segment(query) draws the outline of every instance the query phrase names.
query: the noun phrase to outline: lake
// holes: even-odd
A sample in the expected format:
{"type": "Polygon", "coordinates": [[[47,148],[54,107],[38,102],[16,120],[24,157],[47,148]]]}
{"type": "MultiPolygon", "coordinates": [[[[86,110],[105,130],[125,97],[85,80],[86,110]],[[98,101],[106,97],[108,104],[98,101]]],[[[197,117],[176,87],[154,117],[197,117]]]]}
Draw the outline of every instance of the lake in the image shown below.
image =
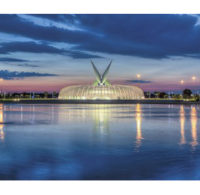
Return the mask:
{"type": "Polygon", "coordinates": [[[44,105],[18,104],[0,104],[0,179],[3,180],[195,180],[200,179],[200,110],[200,106],[166,105],[144,105],[140,104],[126,105],[58,105],[48,104],[44,105]]]}

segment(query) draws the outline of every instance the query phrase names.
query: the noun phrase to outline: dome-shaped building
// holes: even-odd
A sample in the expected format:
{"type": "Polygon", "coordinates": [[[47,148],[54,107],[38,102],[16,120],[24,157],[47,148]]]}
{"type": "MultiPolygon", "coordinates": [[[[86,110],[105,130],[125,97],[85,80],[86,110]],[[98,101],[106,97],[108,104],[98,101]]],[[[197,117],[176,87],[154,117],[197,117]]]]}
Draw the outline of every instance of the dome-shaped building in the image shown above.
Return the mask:
{"type": "Polygon", "coordinates": [[[93,62],[91,62],[95,73],[96,75],[96,80],[93,85],[81,85],[69,86],[62,89],[61,90],[59,94],[59,99],[63,99],[74,100],[74,99],[79,100],[129,100],[140,99],[144,99],[144,95],[143,90],[138,87],[134,86],[124,85],[111,85],[108,81],[106,77],[108,73],[109,69],[111,65],[111,61],[110,63],[103,74],[101,75],[97,69],[93,62]]]}

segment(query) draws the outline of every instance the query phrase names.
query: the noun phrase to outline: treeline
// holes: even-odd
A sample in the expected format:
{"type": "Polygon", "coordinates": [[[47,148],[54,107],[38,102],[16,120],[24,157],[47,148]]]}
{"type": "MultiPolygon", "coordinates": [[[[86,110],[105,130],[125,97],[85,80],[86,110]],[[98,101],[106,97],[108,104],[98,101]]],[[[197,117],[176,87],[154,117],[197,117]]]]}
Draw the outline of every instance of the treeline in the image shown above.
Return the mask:
{"type": "Polygon", "coordinates": [[[181,92],[183,93],[178,94],[171,92],[169,93],[156,91],[152,93],[153,92],[144,92],[145,98],[152,98],[167,99],[194,99],[197,101],[199,101],[200,99],[200,95],[196,93],[192,93],[192,90],[188,89],[185,89],[181,92]]]}
{"type": "Polygon", "coordinates": [[[58,98],[58,93],[56,92],[50,92],[52,93],[48,92],[13,92],[15,93],[8,92],[4,93],[6,92],[1,92],[0,95],[0,99],[39,99],[43,98],[41,99],[54,98],[58,98]]]}
{"type": "MultiPolygon", "coordinates": [[[[58,92],[17,92],[13,93],[9,92],[0,92],[0,99],[54,99],[58,98],[58,92]]],[[[192,92],[190,89],[184,89],[181,94],[176,94],[172,92],[169,93],[156,91],[154,92],[144,92],[145,98],[152,99],[158,98],[161,99],[178,99],[176,100],[183,99],[192,99],[198,101],[200,100],[200,95],[192,92]]]]}

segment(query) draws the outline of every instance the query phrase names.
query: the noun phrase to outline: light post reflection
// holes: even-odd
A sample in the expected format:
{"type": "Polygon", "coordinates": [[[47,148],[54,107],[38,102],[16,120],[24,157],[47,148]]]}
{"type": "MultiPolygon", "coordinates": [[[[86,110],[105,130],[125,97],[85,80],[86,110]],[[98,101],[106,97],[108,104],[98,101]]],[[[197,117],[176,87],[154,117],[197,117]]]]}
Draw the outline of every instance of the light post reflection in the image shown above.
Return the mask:
{"type": "Polygon", "coordinates": [[[197,138],[197,112],[195,107],[192,107],[191,110],[191,130],[192,140],[191,144],[193,148],[194,147],[198,145],[197,138]]]}
{"type": "Polygon", "coordinates": [[[136,104],[136,111],[135,109],[136,113],[136,129],[137,133],[136,138],[136,144],[138,148],[141,144],[141,140],[143,139],[142,134],[141,124],[142,122],[142,118],[141,114],[142,114],[141,106],[140,104],[136,104]]]}
{"type": "Polygon", "coordinates": [[[4,105],[0,104],[0,140],[4,140],[5,137],[4,132],[4,124],[3,111],[3,106],[4,105]]]}
{"type": "Polygon", "coordinates": [[[181,137],[180,144],[185,144],[186,143],[185,138],[185,128],[184,130],[185,124],[185,114],[184,107],[182,104],[180,107],[180,129],[181,137]]]}

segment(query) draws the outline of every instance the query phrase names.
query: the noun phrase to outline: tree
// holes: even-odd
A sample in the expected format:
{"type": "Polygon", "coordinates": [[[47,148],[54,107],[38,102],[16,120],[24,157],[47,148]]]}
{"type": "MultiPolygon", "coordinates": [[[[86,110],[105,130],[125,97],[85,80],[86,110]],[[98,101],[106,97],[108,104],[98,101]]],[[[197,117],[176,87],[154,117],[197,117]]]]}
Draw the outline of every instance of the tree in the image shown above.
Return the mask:
{"type": "Polygon", "coordinates": [[[189,89],[185,89],[184,91],[183,89],[182,95],[183,93],[183,98],[190,98],[192,94],[192,91],[189,89]]]}
{"type": "Polygon", "coordinates": [[[57,96],[57,92],[54,91],[52,94],[52,98],[56,98],[57,96]]]}
{"type": "Polygon", "coordinates": [[[144,92],[145,98],[150,98],[151,97],[151,93],[149,92],[144,92]]]}
{"type": "Polygon", "coordinates": [[[159,98],[159,92],[155,91],[157,92],[154,92],[155,97],[158,98],[159,98]]]}
{"type": "Polygon", "coordinates": [[[175,99],[181,99],[181,95],[179,94],[174,94],[173,97],[175,99]]]}
{"type": "Polygon", "coordinates": [[[160,92],[158,95],[159,98],[164,98],[167,94],[164,92],[160,92]]]}
{"type": "Polygon", "coordinates": [[[198,94],[194,94],[194,97],[195,101],[200,101],[200,96],[198,94]]]}
{"type": "Polygon", "coordinates": [[[169,97],[169,95],[167,94],[163,96],[165,97],[163,98],[168,99],[169,97]]]}
{"type": "Polygon", "coordinates": [[[48,92],[45,91],[44,94],[44,98],[48,98],[48,92]]]}

